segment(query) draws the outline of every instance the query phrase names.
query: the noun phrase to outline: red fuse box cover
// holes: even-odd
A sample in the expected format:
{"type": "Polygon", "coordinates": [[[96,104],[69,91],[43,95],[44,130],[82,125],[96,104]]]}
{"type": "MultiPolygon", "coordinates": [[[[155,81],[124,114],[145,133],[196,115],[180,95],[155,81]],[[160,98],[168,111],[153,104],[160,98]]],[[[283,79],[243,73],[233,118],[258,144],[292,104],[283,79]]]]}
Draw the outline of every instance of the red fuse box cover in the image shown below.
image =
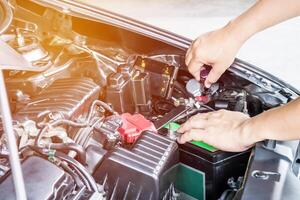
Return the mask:
{"type": "Polygon", "coordinates": [[[152,131],[156,131],[156,129],[153,123],[145,118],[143,115],[139,114],[135,114],[131,115],[130,113],[125,113],[121,115],[123,123],[121,127],[117,130],[120,132],[122,138],[125,143],[133,143],[140,135],[143,131],[148,130],[152,131]]]}

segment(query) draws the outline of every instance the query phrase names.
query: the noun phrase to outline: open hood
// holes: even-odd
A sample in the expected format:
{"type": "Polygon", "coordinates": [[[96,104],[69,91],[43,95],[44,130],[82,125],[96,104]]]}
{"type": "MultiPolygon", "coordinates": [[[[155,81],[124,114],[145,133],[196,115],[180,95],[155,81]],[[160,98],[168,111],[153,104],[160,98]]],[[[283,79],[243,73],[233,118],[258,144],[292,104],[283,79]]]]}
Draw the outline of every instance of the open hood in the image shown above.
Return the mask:
{"type": "Polygon", "coordinates": [[[165,199],[232,199],[268,199],[278,190],[282,196],[289,194],[289,199],[298,199],[300,191],[295,174],[299,173],[299,165],[294,161],[297,151],[298,141],[279,142],[271,141],[257,144],[254,149],[238,153],[225,152],[201,141],[192,141],[182,145],[175,142],[179,135],[176,131],[180,125],[193,115],[224,109],[255,116],[267,110],[286,104],[299,96],[299,91],[276,77],[246,62],[236,59],[232,65],[208,91],[188,73],[185,63],[185,54],[191,40],[105,10],[71,0],[16,0],[13,19],[0,35],[0,53],[1,59],[0,77],[2,114],[0,119],[0,199],[16,199],[15,192],[22,194],[19,178],[15,176],[15,172],[23,172],[26,192],[28,199],[104,199],[165,199]],[[15,168],[16,162],[9,163],[12,154],[18,159],[21,170],[15,168]],[[287,190],[282,185],[287,182],[293,185],[294,191],[287,190]],[[261,188],[268,188],[264,193],[257,192],[261,188]],[[17,141],[8,142],[10,137],[17,141]],[[13,153],[11,146],[15,148],[13,153]]]}

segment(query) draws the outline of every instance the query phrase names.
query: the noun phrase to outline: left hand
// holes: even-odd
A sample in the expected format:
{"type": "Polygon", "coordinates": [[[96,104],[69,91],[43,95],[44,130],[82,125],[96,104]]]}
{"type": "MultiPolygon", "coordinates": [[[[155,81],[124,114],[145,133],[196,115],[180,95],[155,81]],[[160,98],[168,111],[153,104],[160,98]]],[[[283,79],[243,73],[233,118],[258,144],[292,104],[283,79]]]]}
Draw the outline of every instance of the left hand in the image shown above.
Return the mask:
{"type": "Polygon", "coordinates": [[[238,152],[243,151],[249,148],[254,145],[256,141],[251,139],[250,127],[244,125],[250,120],[249,116],[239,112],[228,111],[224,110],[220,110],[218,111],[198,114],[192,117],[177,130],[178,132],[183,134],[178,140],[179,143],[183,143],[194,140],[198,141],[202,141],[211,145],[221,150],[233,152],[238,152]]]}

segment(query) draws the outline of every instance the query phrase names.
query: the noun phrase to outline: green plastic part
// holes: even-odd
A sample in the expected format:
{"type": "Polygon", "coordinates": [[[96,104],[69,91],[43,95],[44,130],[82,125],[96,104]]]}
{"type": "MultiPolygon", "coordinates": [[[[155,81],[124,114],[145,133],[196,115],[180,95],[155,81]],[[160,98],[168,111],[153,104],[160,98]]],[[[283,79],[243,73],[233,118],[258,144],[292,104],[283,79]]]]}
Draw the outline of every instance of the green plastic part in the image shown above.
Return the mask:
{"type": "Polygon", "coordinates": [[[177,189],[181,192],[183,192],[193,197],[198,200],[205,200],[205,174],[202,172],[186,165],[181,163],[177,166],[177,173],[175,185],[176,189],[177,189]]]}
{"type": "MultiPolygon", "coordinates": [[[[201,141],[192,141],[191,143],[195,145],[211,152],[214,152],[218,150],[214,147],[208,144],[201,141]]],[[[170,123],[165,125],[164,128],[169,129],[171,129],[173,131],[177,131],[180,127],[180,125],[174,122],[170,122],[170,123]]]]}
{"type": "Polygon", "coordinates": [[[182,163],[177,163],[179,164],[175,165],[167,170],[166,172],[162,174],[162,180],[165,180],[166,182],[173,183],[175,187],[177,192],[179,193],[178,200],[205,200],[205,191],[206,193],[205,186],[206,188],[205,181],[205,173],[182,163]]]}
{"type": "Polygon", "coordinates": [[[56,161],[55,160],[55,156],[56,150],[51,150],[53,149],[49,150],[48,155],[48,160],[52,162],[56,161]]]}
{"type": "Polygon", "coordinates": [[[217,149],[214,147],[208,144],[201,141],[192,141],[191,143],[202,148],[207,150],[211,152],[214,152],[218,150],[219,149],[217,149]]]}
{"type": "Polygon", "coordinates": [[[180,127],[180,125],[174,122],[170,122],[170,123],[165,125],[164,128],[169,129],[171,129],[173,131],[177,131],[180,127]]]}

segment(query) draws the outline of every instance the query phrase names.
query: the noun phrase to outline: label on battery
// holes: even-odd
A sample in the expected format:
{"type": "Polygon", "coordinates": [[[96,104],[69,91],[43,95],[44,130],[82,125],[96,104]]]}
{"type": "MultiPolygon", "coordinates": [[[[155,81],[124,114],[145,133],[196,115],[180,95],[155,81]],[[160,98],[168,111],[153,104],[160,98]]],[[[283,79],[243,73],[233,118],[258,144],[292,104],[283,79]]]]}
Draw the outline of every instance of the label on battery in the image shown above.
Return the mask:
{"type": "MultiPolygon", "coordinates": [[[[199,147],[209,151],[212,152],[214,152],[218,150],[214,147],[204,142],[200,141],[191,141],[193,142],[189,142],[199,147]]],[[[164,128],[169,129],[171,129],[173,131],[177,131],[180,127],[180,125],[174,122],[170,122],[170,123],[165,125],[164,128]]]]}
{"type": "Polygon", "coordinates": [[[166,180],[174,181],[173,177],[177,177],[175,179],[175,184],[176,192],[178,192],[178,199],[195,200],[205,200],[206,190],[205,179],[205,175],[206,174],[201,171],[182,163],[179,163],[171,168],[164,174],[164,178],[166,178],[166,180]]]}

